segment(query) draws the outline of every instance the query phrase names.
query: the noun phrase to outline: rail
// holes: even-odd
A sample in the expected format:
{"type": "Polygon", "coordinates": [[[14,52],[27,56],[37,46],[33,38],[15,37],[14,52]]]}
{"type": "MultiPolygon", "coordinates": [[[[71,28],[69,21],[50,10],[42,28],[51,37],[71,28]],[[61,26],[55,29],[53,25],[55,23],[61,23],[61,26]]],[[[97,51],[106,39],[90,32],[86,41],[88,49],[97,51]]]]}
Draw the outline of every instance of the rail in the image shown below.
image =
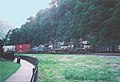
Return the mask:
{"type": "Polygon", "coordinates": [[[19,56],[21,60],[22,59],[23,59],[29,62],[35,66],[35,68],[33,68],[33,74],[31,79],[30,82],[37,82],[38,70],[38,59],[33,57],[25,56],[19,56]]]}

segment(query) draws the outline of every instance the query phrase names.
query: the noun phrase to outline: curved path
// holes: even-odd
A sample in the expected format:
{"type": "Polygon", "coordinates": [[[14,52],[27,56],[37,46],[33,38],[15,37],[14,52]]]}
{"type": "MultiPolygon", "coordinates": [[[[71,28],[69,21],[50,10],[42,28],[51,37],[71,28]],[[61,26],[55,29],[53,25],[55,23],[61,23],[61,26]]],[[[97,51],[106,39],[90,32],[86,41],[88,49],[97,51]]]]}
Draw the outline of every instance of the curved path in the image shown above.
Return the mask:
{"type": "Polygon", "coordinates": [[[30,82],[31,78],[32,78],[33,70],[34,66],[30,63],[26,61],[21,59],[20,63],[21,65],[19,69],[18,69],[16,73],[15,73],[4,82],[30,82]]]}

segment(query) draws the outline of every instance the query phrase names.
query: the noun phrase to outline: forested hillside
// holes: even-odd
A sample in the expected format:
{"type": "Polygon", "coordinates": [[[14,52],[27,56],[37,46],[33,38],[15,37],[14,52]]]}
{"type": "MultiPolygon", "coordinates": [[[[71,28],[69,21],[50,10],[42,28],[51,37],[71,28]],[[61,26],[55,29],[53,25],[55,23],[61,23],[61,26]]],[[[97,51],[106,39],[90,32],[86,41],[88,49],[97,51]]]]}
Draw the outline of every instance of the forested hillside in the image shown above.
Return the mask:
{"type": "Polygon", "coordinates": [[[15,27],[10,24],[2,20],[0,20],[0,39],[6,38],[5,37],[5,36],[8,32],[9,30],[14,28],[15,27]]]}
{"type": "Polygon", "coordinates": [[[18,28],[13,30],[12,33],[9,38],[10,38],[9,44],[26,43],[30,43],[35,45],[47,43],[47,42],[55,40],[58,41],[64,41],[68,42],[72,40],[73,41],[78,40],[82,38],[84,40],[88,40],[93,44],[120,44],[120,0],[53,0],[49,5],[52,7],[50,8],[42,10],[41,10],[37,13],[35,17],[32,17],[32,16],[27,19],[27,22],[18,29],[18,28]]]}

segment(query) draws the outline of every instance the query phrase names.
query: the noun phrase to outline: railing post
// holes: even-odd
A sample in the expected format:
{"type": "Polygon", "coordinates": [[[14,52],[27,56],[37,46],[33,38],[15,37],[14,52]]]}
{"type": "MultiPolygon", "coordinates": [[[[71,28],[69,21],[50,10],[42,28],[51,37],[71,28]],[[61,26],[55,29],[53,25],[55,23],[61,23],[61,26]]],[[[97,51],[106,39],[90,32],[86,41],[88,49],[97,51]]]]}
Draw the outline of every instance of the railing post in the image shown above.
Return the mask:
{"type": "Polygon", "coordinates": [[[20,57],[17,58],[17,63],[20,63],[20,57]]]}

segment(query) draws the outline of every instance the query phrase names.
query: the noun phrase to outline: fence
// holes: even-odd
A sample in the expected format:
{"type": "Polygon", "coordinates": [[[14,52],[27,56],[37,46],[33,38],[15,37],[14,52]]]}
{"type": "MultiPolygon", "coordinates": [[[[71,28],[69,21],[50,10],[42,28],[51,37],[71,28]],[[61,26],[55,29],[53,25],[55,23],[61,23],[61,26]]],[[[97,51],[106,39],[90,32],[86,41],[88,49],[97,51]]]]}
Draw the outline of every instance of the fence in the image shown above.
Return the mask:
{"type": "Polygon", "coordinates": [[[38,69],[38,59],[36,58],[31,57],[27,56],[19,56],[20,58],[25,60],[29,62],[35,66],[35,68],[33,70],[33,74],[30,82],[37,82],[38,69]]]}

